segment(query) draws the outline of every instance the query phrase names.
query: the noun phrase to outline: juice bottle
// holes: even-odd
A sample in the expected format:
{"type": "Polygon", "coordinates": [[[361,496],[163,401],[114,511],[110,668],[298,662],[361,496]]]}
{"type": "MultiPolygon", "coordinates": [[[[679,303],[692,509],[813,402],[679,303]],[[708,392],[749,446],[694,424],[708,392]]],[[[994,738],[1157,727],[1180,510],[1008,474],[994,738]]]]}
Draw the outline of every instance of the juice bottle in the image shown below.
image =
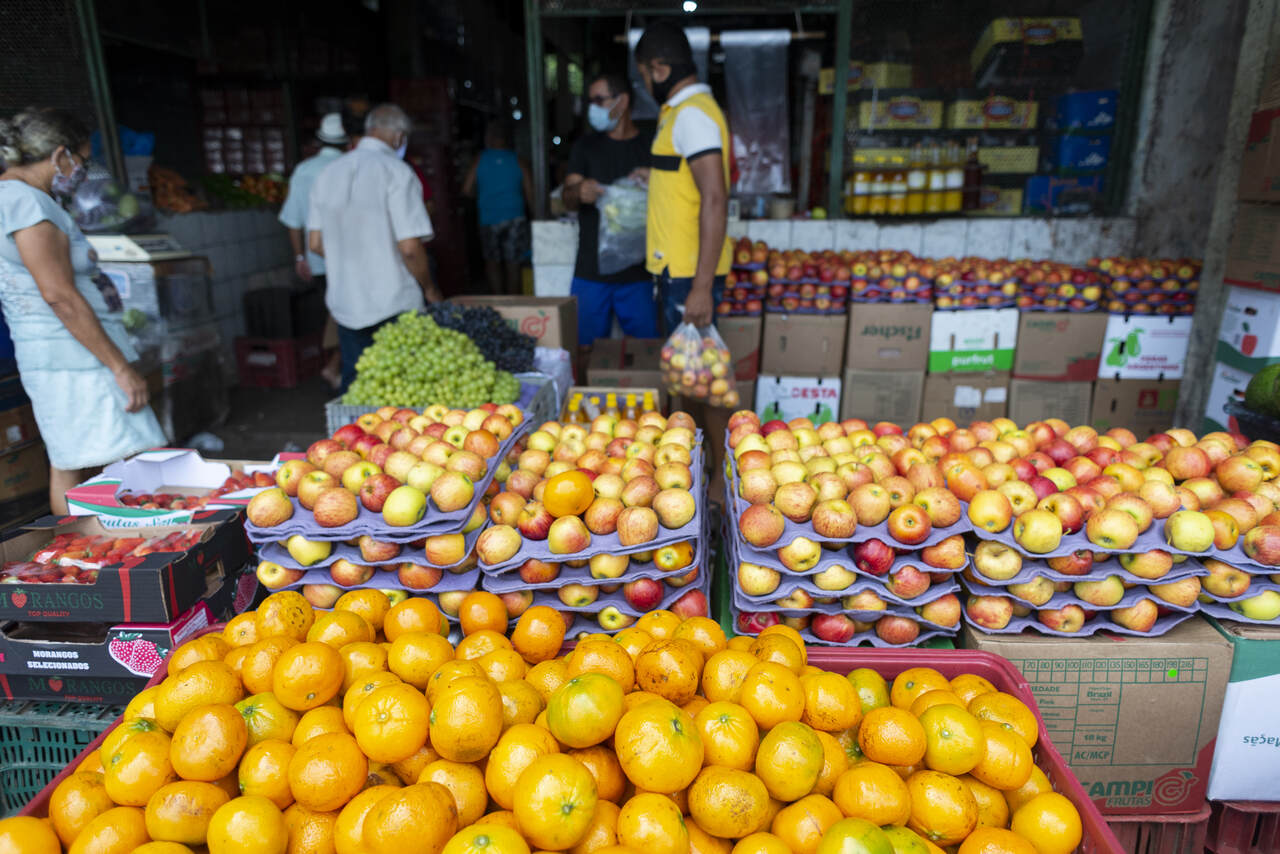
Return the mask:
{"type": "Polygon", "coordinates": [[[613,392],[607,393],[606,402],[605,414],[617,418],[621,418],[621,413],[618,407],[617,398],[617,394],[613,392]]]}
{"type": "Polygon", "coordinates": [[[960,212],[963,208],[964,166],[962,150],[958,144],[948,142],[946,160],[946,174],[944,208],[945,212],[960,212]]]}
{"type": "Polygon", "coordinates": [[[582,415],[580,411],[581,399],[581,394],[575,394],[570,400],[568,404],[565,419],[566,423],[580,423],[582,415]]]}
{"type": "Polygon", "coordinates": [[[928,175],[926,170],[924,153],[922,144],[916,143],[912,150],[907,174],[906,205],[906,213],[910,215],[918,215],[923,213],[925,209],[928,175]]]}
{"type": "Polygon", "coordinates": [[[966,211],[977,210],[980,206],[981,189],[983,174],[983,169],[978,156],[978,137],[971,137],[967,140],[966,155],[963,177],[962,208],[966,211]]]}
{"type": "Polygon", "coordinates": [[[601,414],[600,404],[600,400],[598,396],[592,395],[585,400],[582,407],[584,414],[584,423],[590,423],[601,414]]]}
{"type": "Polygon", "coordinates": [[[894,216],[900,216],[905,215],[907,207],[908,175],[904,158],[899,155],[894,155],[890,160],[890,167],[888,175],[888,195],[887,214],[894,216]]]}
{"type": "Polygon", "coordinates": [[[875,159],[875,167],[871,175],[867,214],[874,216],[883,216],[887,212],[888,198],[888,188],[887,183],[888,179],[886,157],[880,156],[875,159]]]}
{"type": "Polygon", "coordinates": [[[928,152],[927,189],[925,196],[925,211],[929,213],[942,213],[945,208],[945,184],[946,178],[945,171],[942,165],[940,150],[936,143],[931,143],[928,152]]]}
{"type": "Polygon", "coordinates": [[[856,216],[865,216],[868,212],[870,198],[871,180],[871,172],[868,162],[868,157],[864,154],[856,154],[854,158],[854,168],[852,206],[851,213],[856,216]]]}
{"type": "Polygon", "coordinates": [[[635,393],[627,393],[625,400],[625,407],[623,411],[623,418],[633,420],[637,418],[639,414],[636,397],[635,393]]]}
{"type": "Polygon", "coordinates": [[[657,410],[652,391],[646,391],[644,394],[642,412],[655,411],[657,410]]]}

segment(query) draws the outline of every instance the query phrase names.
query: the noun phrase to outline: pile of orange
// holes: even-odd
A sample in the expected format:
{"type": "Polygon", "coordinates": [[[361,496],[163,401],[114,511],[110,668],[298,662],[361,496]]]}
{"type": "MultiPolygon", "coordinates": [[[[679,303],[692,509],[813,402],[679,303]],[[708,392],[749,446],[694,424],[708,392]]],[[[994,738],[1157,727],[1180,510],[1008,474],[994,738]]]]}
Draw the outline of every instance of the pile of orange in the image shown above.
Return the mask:
{"type": "Polygon", "coordinates": [[[475,854],[927,854],[947,849],[965,854],[1068,854],[1081,842],[1081,817],[1032,762],[1037,723],[1029,708],[976,675],[945,678],[932,669],[910,669],[889,683],[870,669],[839,676],[810,666],[801,636],[785,625],[728,641],[715,621],[656,610],[615,636],[590,635],[564,655],[565,619],[550,607],[530,607],[507,636],[480,592],[462,608],[465,635],[455,647],[441,633],[445,624],[429,599],[410,599],[392,606],[378,590],[346,593],[332,612],[315,612],[297,592],[274,593],[256,610],[173,651],[165,681],[138,694],[102,745],[54,790],[46,818],[0,819],[2,852],[281,854],[288,852],[475,854]]]}

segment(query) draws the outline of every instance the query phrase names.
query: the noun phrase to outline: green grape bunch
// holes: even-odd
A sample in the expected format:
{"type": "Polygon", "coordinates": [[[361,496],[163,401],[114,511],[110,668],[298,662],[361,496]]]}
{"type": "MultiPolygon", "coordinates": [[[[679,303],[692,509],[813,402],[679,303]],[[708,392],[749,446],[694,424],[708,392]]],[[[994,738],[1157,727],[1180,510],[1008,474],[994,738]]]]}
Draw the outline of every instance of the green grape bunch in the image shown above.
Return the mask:
{"type": "Polygon", "coordinates": [[[373,342],[356,361],[356,378],[343,398],[345,404],[372,406],[390,405],[418,408],[434,404],[443,404],[452,408],[470,409],[485,403],[507,403],[517,401],[521,384],[511,373],[496,368],[464,333],[439,326],[430,316],[407,311],[374,333],[373,342]]]}

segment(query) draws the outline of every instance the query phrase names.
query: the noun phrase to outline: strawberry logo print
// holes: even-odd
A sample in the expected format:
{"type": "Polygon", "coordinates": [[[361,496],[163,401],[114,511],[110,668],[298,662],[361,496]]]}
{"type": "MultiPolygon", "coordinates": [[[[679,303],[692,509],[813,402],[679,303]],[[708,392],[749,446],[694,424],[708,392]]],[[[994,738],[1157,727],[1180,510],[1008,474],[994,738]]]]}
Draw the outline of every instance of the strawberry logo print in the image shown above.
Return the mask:
{"type": "Polygon", "coordinates": [[[1251,333],[1248,323],[1242,323],[1242,327],[1244,334],[1241,340],[1241,352],[1246,356],[1251,356],[1257,347],[1258,339],[1257,335],[1251,333]]]}
{"type": "Polygon", "coordinates": [[[55,693],[58,694],[62,692],[64,685],[63,679],[54,677],[47,680],[50,689],[55,693]]]}
{"type": "Polygon", "coordinates": [[[24,608],[28,600],[27,594],[21,590],[17,590],[10,594],[10,601],[15,608],[24,608]]]}
{"type": "Polygon", "coordinates": [[[157,647],[154,642],[141,638],[139,633],[122,633],[108,643],[108,651],[112,658],[134,675],[151,677],[157,672],[169,649],[157,647]]]}

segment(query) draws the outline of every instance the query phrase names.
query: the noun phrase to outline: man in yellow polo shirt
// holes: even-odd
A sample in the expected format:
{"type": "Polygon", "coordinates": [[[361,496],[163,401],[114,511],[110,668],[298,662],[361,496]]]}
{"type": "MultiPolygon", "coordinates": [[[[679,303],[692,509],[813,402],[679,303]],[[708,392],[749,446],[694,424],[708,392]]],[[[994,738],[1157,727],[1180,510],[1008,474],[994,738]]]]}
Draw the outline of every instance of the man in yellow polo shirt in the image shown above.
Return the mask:
{"type": "Polygon", "coordinates": [[[711,325],[730,265],[730,248],[726,238],[730,138],[725,118],[707,85],[699,83],[690,45],[681,28],[663,21],[649,26],[635,46],[635,59],[646,88],[662,106],[650,154],[646,269],[656,277],[667,335],[683,320],[700,327],[711,325]]]}

